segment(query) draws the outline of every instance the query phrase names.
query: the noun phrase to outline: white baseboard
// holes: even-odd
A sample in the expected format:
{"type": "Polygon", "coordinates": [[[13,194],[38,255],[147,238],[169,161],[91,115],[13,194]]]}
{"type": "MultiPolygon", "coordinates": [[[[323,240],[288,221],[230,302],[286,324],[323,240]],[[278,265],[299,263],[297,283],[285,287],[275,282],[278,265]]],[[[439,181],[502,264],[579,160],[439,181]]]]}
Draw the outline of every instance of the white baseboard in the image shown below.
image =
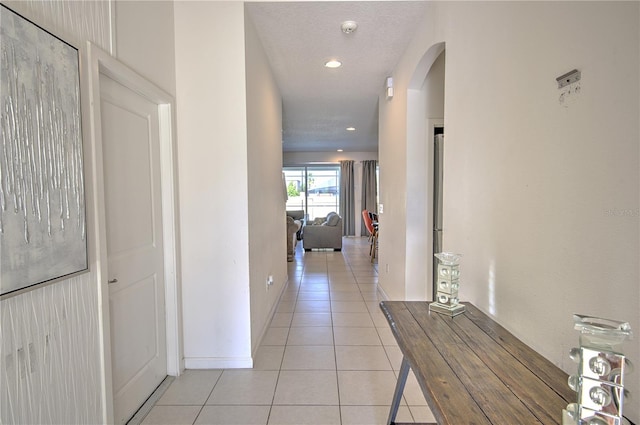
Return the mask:
{"type": "Polygon", "coordinates": [[[277,311],[282,296],[289,282],[289,278],[287,273],[285,280],[283,284],[280,288],[280,292],[277,297],[277,301],[273,305],[270,311],[267,316],[269,318],[265,322],[263,327],[260,332],[260,335],[258,339],[258,344],[253,348],[252,353],[253,357],[255,358],[258,349],[262,344],[263,339],[267,332],[270,326],[274,316],[277,311]]]}
{"type": "Polygon", "coordinates": [[[378,293],[379,293],[381,297],[381,301],[385,300],[389,300],[389,298],[380,285],[378,283],[377,287],[378,293]]]}

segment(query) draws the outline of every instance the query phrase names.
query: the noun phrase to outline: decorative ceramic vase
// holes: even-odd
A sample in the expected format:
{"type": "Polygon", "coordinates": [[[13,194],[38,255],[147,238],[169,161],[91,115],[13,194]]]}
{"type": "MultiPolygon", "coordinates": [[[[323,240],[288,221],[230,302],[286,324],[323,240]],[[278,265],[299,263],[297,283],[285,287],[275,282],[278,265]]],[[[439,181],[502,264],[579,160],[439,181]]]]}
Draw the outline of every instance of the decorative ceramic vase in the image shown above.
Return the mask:
{"type": "Polygon", "coordinates": [[[465,312],[465,306],[459,303],[458,293],[459,287],[459,261],[462,255],[446,252],[433,254],[439,261],[437,268],[437,279],[436,300],[429,305],[429,310],[452,316],[465,312]]]}
{"type": "Polygon", "coordinates": [[[623,425],[628,422],[623,417],[623,406],[625,397],[624,376],[632,371],[632,364],[623,354],[622,347],[625,340],[631,337],[632,333],[629,323],[575,314],[573,317],[575,329],[580,331],[580,347],[572,348],[569,355],[578,365],[578,374],[571,375],[568,380],[568,384],[577,394],[577,403],[570,403],[563,412],[563,425],[623,425]]]}

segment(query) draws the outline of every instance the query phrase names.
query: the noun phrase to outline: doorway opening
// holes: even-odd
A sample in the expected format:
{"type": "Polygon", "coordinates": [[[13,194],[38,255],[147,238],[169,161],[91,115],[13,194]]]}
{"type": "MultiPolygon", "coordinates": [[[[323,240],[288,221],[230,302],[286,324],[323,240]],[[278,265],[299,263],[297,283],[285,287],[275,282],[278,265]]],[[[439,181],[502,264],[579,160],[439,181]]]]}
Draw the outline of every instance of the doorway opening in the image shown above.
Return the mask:
{"type": "Polygon", "coordinates": [[[407,98],[407,191],[406,212],[407,218],[406,241],[406,277],[405,298],[409,300],[432,300],[434,283],[433,275],[434,265],[434,254],[442,249],[442,204],[443,196],[441,171],[436,179],[435,158],[440,157],[439,169],[442,170],[442,153],[438,154],[435,146],[437,138],[443,138],[444,128],[445,57],[445,43],[439,43],[429,47],[417,65],[409,84],[407,98]],[[435,197],[437,190],[440,196],[435,197]]]}
{"type": "MultiPolygon", "coordinates": [[[[433,203],[433,221],[432,225],[433,231],[433,254],[442,252],[442,223],[443,213],[442,209],[443,187],[443,175],[444,135],[444,126],[435,126],[433,133],[433,203]]],[[[438,281],[437,273],[437,265],[438,261],[433,255],[432,257],[432,291],[432,300],[436,300],[437,287],[434,283],[438,281]]]]}

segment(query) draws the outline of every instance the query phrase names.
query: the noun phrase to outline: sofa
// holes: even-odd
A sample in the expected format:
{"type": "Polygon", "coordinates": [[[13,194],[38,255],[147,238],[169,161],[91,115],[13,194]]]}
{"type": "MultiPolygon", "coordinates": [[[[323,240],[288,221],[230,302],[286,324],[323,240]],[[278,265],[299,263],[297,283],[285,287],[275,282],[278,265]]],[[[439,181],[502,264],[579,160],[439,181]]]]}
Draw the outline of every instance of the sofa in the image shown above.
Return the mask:
{"type": "Polygon", "coordinates": [[[305,211],[303,210],[287,210],[286,213],[287,217],[291,217],[294,221],[299,221],[301,224],[300,229],[297,231],[296,236],[298,241],[302,240],[303,236],[303,230],[305,223],[305,211]]]}
{"type": "Polygon", "coordinates": [[[302,227],[302,223],[298,220],[294,220],[291,216],[287,215],[286,217],[287,239],[287,261],[292,262],[294,258],[294,253],[298,240],[296,235],[302,227]]]}
{"type": "Polygon", "coordinates": [[[336,213],[331,211],[325,218],[315,219],[313,223],[308,223],[304,226],[303,235],[303,246],[306,252],[312,249],[333,249],[338,251],[342,250],[343,219],[336,213]]]}

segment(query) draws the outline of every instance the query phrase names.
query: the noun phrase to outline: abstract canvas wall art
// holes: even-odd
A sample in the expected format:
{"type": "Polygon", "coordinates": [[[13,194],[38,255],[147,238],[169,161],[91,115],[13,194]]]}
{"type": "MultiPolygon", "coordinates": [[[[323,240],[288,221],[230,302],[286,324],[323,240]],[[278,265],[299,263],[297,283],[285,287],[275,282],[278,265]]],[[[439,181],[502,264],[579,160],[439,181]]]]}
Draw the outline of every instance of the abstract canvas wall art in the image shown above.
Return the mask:
{"type": "Polygon", "coordinates": [[[5,295],[46,282],[87,270],[88,266],[86,232],[78,50],[0,3],[0,270],[0,295],[5,295]]]}

